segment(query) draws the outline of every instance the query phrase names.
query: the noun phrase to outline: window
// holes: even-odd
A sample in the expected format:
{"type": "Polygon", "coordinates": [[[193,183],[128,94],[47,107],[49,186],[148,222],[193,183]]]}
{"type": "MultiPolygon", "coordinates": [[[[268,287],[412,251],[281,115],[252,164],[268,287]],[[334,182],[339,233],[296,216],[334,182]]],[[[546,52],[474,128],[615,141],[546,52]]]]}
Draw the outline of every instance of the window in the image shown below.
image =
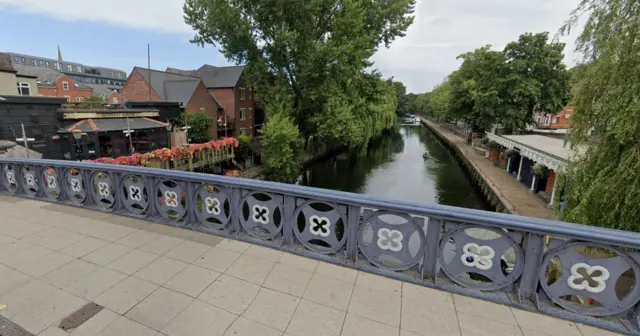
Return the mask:
{"type": "Polygon", "coordinates": [[[68,82],[64,82],[62,83],[63,85],[63,90],[67,91],[69,90],[69,86],[68,82]]]}
{"type": "Polygon", "coordinates": [[[25,96],[29,96],[30,94],[30,85],[29,83],[19,82],[17,85],[18,95],[25,96]]]}
{"type": "Polygon", "coordinates": [[[21,62],[20,61],[20,57],[18,56],[14,56],[14,61],[17,63],[21,62]]]}
{"type": "Polygon", "coordinates": [[[246,116],[246,108],[240,108],[240,120],[245,120],[246,116]]]}
{"type": "Polygon", "coordinates": [[[66,98],[67,102],[70,102],[71,101],[71,97],[69,96],[65,96],[67,95],[63,96],[66,98]]]}
{"type": "Polygon", "coordinates": [[[84,98],[82,97],[76,97],[76,102],[83,102],[84,100],[84,98]]]}
{"type": "Polygon", "coordinates": [[[240,100],[245,100],[245,88],[239,88],[239,92],[240,100]]]}
{"type": "Polygon", "coordinates": [[[21,59],[21,63],[24,64],[26,64],[26,59],[23,57],[19,58],[21,59]]]}
{"type": "Polygon", "coordinates": [[[247,132],[246,128],[240,128],[240,131],[241,135],[246,135],[247,133],[247,132]]]}
{"type": "Polygon", "coordinates": [[[40,60],[39,63],[40,66],[44,66],[44,61],[42,60],[40,60]]]}
{"type": "Polygon", "coordinates": [[[36,60],[35,59],[31,59],[30,61],[31,65],[36,66],[36,60]]]}
{"type": "Polygon", "coordinates": [[[67,64],[66,67],[68,71],[72,71],[72,65],[71,64],[67,64]]]}
{"type": "Polygon", "coordinates": [[[118,97],[113,97],[112,100],[112,104],[118,104],[118,97]]]}
{"type": "Polygon", "coordinates": [[[79,65],[77,65],[76,68],[78,72],[82,72],[82,67],[79,65]]]}
{"type": "Polygon", "coordinates": [[[60,63],[55,62],[54,65],[54,67],[56,70],[60,70],[61,66],[60,68],[60,63]]]}
{"type": "Polygon", "coordinates": [[[50,62],[49,61],[45,61],[45,65],[46,67],[50,67],[50,62]]]}

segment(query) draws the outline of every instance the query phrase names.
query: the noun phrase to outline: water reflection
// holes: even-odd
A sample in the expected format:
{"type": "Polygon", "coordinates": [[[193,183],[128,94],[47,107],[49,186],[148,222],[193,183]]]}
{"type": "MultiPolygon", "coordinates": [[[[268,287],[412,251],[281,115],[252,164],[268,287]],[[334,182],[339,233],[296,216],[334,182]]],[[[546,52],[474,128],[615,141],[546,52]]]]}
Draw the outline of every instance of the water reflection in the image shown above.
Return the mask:
{"type": "Polygon", "coordinates": [[[415,201],[425,203],[431,202],[448,205],[479,209],[488,209],[481,195],[477,193],[453,156],[435,137],[430,131],[420,125],[412,126],[400,126],[398,131],[386,136],[371,143],[365,154],[357,153],[344,154],[337,158],[315,164],[306,172],[305,184],[316,187],[347,191],[379,196],[395,199],[415,201]],[[430,160],[423,160],[422,155],[426,149],[430,152],[430,160]]]}

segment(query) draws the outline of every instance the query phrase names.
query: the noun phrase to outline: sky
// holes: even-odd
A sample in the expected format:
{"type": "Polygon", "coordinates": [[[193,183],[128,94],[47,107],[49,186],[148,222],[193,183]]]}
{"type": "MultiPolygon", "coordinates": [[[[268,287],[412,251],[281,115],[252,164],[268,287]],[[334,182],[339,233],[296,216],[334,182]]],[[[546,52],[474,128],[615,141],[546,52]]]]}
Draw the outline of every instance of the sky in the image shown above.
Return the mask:
{"type": "MultiPolygon", "coordinates": [[[[188,41],[195,34],[183,20],[182,5],[185,0],[111,0],[107,1],[87,0],[0,0],[0,51],[56,58],[58,44],[65,60],[96,66],[110,67],[130,72],[134,66],[147,66],[147,44],[151,45],[151,68],[164,69],[169,66],[184,69],[195,69],[206,63],[220,66],[229,64],[214,46],[200,47],[188,41]]],[[[499,50],[523,33],[548,31],[553,37],[580,0],[417,0],[414,24],[408,30],[406,36],[395,41],[388,49],[383,47],[374,55],[375,66],[387,77],[392,77],[406,84],[409,92],[422,93],[430,90],[459,66],[457,55],[488,44],[499,50]]],[[[565,49],[565,62],[572,67],[580,58],[573,52],[575,36],[560,37],[560,41],[568,43],[565,49]]]]}

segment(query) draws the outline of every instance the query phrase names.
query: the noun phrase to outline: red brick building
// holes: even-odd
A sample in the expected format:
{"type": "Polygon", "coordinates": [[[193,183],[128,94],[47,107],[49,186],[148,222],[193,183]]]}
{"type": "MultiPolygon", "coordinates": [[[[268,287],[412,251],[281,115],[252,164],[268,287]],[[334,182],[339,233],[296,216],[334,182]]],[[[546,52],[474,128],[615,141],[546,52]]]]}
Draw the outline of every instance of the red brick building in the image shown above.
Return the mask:
{"type": "MultiPolygon", "coordinates": [[[[135,67],[129,76],[122,90],[121,96],[123,101],[173,101],[180,102],[185,113],[191,113],[203,111],[207,112],[210,118],[216,120],[218,116],[223,110],[212,94],[207,89],[201,78],[188,76],[179,74],[135,67]]],[[[217,138],[217,126],[214,122],[209,132],[211,139],[217,138]]]]}
{"type": "Polygon", "coordinates": [[[204,65],[196,70],[183,70],[172,68],[167,68],[167,72],[197,78],[201,78],[210,94],[214,96],[218,103],[222,108],[222,112],[218,116],[218,135],[236,136],[242,134],[252,137],[257,135],[257,130],[262,124],[264,117],[261,113],[256,114],[255,107],[254,94],[252,89],[246,84],[244,76],[244,66],[239,66],[217,67],[209,65],[204,65]]]}

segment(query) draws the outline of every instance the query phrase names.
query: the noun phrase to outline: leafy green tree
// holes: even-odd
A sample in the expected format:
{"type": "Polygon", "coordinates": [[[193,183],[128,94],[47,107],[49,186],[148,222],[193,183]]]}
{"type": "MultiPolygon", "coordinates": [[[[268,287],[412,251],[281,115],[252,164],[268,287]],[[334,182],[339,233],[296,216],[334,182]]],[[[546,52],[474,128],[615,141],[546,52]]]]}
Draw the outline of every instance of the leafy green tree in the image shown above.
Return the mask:
{"type": "MultiPolygon", "coordinates": [[[[369,60],[382,44],[388,46],[395,38],[404,36],[406,30],[413,21],[414,0],[360,1],[317,0],[301,1],[242,0],[186,0],[184,7],[185,21],[197,32],[192,42],[202,45],[209,44],[217,45],[226,58],[237,63],[246,63],[248,78],[259,92],[269,92],[274,87],[286,91],[291,100],[292,120],[306,140],[314,137],[321,141],[336,142],[346,145],[361,143],[368,138],[363,130],[358,130],[370,102],[361,98],[370,96],[365,84],[380,78],[372,78],[364,71],[372,65],[369,60]],[[326,129],[325,123],[345,123],[346,135],[338,135],[326,129]],[[318,131],[324,134],[317,138],[318,131]]],[[[386,120],[387,116],[367,116],[377,120],[386,120]]]]}
{"type": "Polygon", "coordinates": [[[187,132],[189,138],[194,142],[199,143],[206,142],[212,139],[210,132],[211,127],[213,123],[213,119],[208,116],[207,112],[201,111],[200,112],[188,113],[182,115],[183,118],[186,118],[186,123],[190,127],[187,132]]]}
{"type": "Polygon", "coordinates": [[[517,41],[507,44],[503,52],[507,66],[507,71],[504,75],[504,101],[506,105],[502,115],[499,119],[502,124],[508,128],[520,129],[532,122],[534,112],[537,108],[553,113],[560,111],[568,103],[570,95],[570,76],[563,61],[564,43],[549,41],[547,32],[534,34],[529,33],[521,35],[517,41]]]}
{"type": "Polygon", "coordinates": [[[299,149],[299,131],[292,118],[283,114],[276,114],[270,118],[268,123],[261,130],[264,137],[262,141],[265,169],[265,173],[268,179],[274,181],[291,183],[295,181],[299,174],[299,166],[297,162],[297,158],[299,149]]]}
{"type": "Polygon", "coordinates": [[[243,162],[249,155],[251,150],[251,139],[246,135],[242,135],[242,134],[235,137],[238,141],[238,147],[236,147],[234,151],[236,160],[239,161],[243,162]]]}
{"type": "Polygon", "coordinates": [[[410,109],[409,104],[409,100],[407,96],[407,91],[406,87],[402,82],[398,81],[392,81],[392,84],[395,90],[396,97],[397,101],[397,114],[403,115],[408,114],[410,109]]]}
{"type": "Polygon", "coordinates": [[[427,114],[432,117],[436,118],[440,120],[450,120],[451,118],[450,108],[451,82],[447,79],[442,83],[438,85],[430,92],[425,95],[427,102],[426,104],[427,114]]]}
{"type": "Polygon", "coordinates": [[[589,65],[585,68],[573,98],[575,110],[569,135],[573,146],[589,144],[588,150],[580,159],[570,162],[567,174],[562,219],[586,224],[635,231],[640,231],[640,83],[640,38],[640,3],[636,1],[596,0],[582,0],[562,32],[568,32],[577,21],[581,13],[590,13],[585,26],[577,41],[577,51],[582,52],[589,65]]]}

